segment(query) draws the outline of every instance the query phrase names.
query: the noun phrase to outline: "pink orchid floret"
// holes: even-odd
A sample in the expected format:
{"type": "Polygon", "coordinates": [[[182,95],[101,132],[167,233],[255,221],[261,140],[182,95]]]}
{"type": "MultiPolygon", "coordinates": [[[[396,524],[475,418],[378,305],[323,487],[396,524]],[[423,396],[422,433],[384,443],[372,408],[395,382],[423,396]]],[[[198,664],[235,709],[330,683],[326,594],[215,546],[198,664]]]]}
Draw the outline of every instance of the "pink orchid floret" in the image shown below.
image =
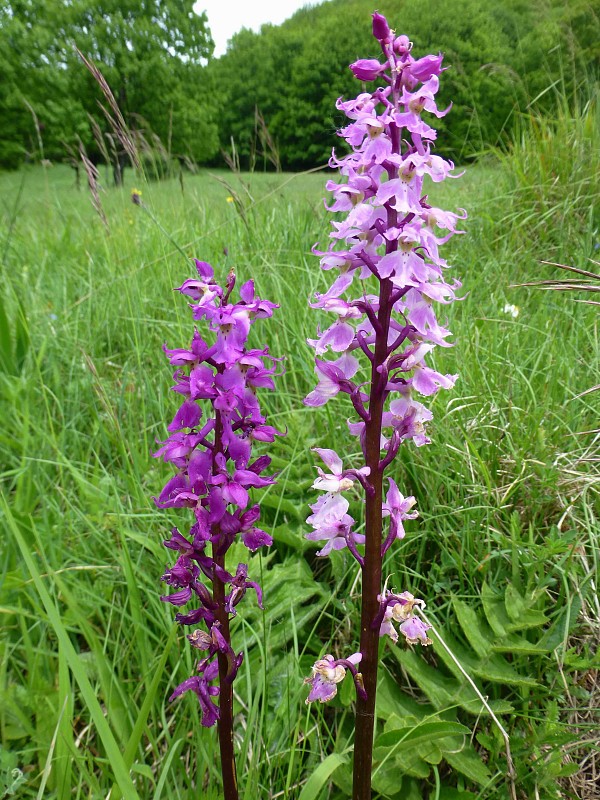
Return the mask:
{"type": "Polygon", "coordinates": [[[317,359],[315,369],[318,379],[318,383],[314,390],[305,398],[304,403],[309,406],[316,407],[323,405],[340,392],[350,392],[351,380],[356,374],[359,368],[359,362],[355,357],[349,354],[345,354],[334,362],[325,362],[317,359]]]}
{"type": "MultiPolygon", "coordinates": [[[[350,489],[354,484],[354,480],[344,471],[341,459],[336,452],[330,449],[318,448],[312,448],[313,451],[318,453],[325,464],[330,469],[332,474],[325,473],[320,467],[316,467],[320,477],[314,481],[312,487],[319,490],[334,493],[341,492],[350,489]]],[[[357,471],[361,475],[368,476],[370,469],[366,466],[357,471]]]]}
{"type": "Polygon", "coordinates": [[[394,480],[389,478],[389,488],[386,496],[386,500],[382,507],[382,514],[383,518],[390,517],[390,534],[393,539],[402,539],[405,535],[403,521],[409,519],[414,519],[418,517],[418,511],[410,511],[416,503],[416,499],[412,495],[405,498],[399,490],[394,480]]]}
{"type": "Polygon", "coordinates": [[[305,679],[305,683],[310,684],[311,688],[305,703],[317,701],[324,703],[334,698],[337,693],[337,684],[343,680],[346,674],[346,670],[361,662],[362,657],[361,653],[356,653],[345,659],[335,659],[332,655],[328,654],[316,661],[312,668],[311,676],[305,679]]]}
{"type": "Polygon", "coordinates": [[[427,636],[427,631],[432,627],[414,614],[415,609],[425,609],[424,601],[414,597],[409,591],[398,595],[386,590],[384,595],[378,598],[382,606],[383,613],[379,633],[380,637],[388,635],[394,644],[398,642],[398,632],[392,623],[400,623],[398,629],[409,644],[413,645],[419,643],[425,646],[433,643],[427,636]]]}

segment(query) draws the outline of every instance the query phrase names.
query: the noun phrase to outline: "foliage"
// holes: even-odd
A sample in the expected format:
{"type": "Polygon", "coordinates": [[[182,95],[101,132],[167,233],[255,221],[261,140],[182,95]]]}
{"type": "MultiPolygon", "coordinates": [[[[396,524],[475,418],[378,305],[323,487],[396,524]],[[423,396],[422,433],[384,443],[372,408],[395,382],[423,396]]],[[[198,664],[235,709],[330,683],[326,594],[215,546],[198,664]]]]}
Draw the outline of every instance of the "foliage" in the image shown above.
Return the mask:
{"type": "Polygon", "coordinates": [[[0,141],[0,166],[15,166],[25,153],[34,160],[64,158],[64,143],[75,144],[80,138],[96,161],[101,155],[89,124],[88,114],[97,119],[104,133],[112,133],[97,105],[106,102],[93,78],[84,68],[76,51],[76,47],[99,67],[111,88],[128,123],[132,125],[138,117],[147,120],[150,128],[173,154],[203,160],[213,155],[216,149],[216,128],[209,110],[208,91],[199,78],[202,62],[211,54],[212,46],[204,15],[196,15],[190,2],[123,2],[119,0],[89,0],[64,3],[53,0],[1,0],[0,5],[0,65],[3,76],[0,86],[0,106],[8,127],[3,129],[0,141]],[[34,112],[37,124],[30,119],[34,112]]]}

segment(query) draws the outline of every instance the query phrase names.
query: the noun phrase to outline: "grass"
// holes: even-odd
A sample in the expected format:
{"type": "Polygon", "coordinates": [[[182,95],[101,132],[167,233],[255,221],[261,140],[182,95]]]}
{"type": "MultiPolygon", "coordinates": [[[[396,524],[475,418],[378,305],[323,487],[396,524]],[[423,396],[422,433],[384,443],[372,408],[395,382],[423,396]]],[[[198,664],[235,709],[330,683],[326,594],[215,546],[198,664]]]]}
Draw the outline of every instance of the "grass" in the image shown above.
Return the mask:
{"type": "MultiPolygon", "coordinates": [[[[316,655],[352,647],[357,641],[356,570],[342,554],[325,563],[314,557],[315,548],[303,539],[316,444],[358,454],[344,422],[352,411],[341,402],[312,412],[301,404],[314,379],[306,337],[314,335],[317,314],[306,307],[308,295],[326,284],[310,248],[328,234],[321,198],[324,175],[254,175],[232,180],[233,192],[208,174],[142,187],[143,198],[171,239],[129,200],[130,186],[101,193],[109,234],[65,167],[0,175],[0,247],[5,328],[0,357],[0,471],[4,536],[0,558],[1,667],[0,672],[0,798],[14,790],[26,798],[218,798],[218,751],[215,732],[200,729],[190,697],[170,706],[165,698],[194,666],[187,643],[158,597],[166,557],[161,541],[183,515],[156,511],[150,497],[161,489],[168,470],[149,456],[175,409],[162,343],[180,347],[191,335],[190,315],[173,288],[191,273],[179,250],[256,280],[258,293],[281,304],[273,325],[262,326],[274,354],[286,354],[286,372],[275,395],[265,400],[272,421],[289,434],[272,448],[280,483],[262,494],[262,510],[276,538],[271,553],[249,562],[266,589],[264,614],[246,600],[233,634],[247,654],[236,685],[238,769],[245,799],[345,797],[352,696],[345,684],[334,708],[307,709],[302,681],[316,655]]],[[[431,447],[403,451],[395,476],[404,492],[416,495],[421,516],[385,564],[390,583],[426,598],[430,615],[500,714],[511,735],[518,797],[567,797],[572,767],[595,753],[592,682],[598,614],[596,599],[598,475],[592,437],[579,434],[599,427],[597,394],[578,396],[599,380],[597,311],[566,296],[510,286],[550,274],[539,260],[561,256],[586,269],[599,237],[582,209],[582,183],[575,185],[576,214],[568,215],[569,184],[554,202],[562,224],[540,225],[524,213],[524,149],[511,163],[492,161],[470,168],[464,178],[434,191],[436,204],[469,208],[468,234],[452,243],[447,257],[463,280],[466,298],[448,311],[457,347],[437,354],[437,368],[461,374],[455,390],[435,397],[431,447]],[[506,302],[519,307],[517,318],[503,312],[506,302]]],[[[438,647],[426,652],[384,651],[378,732],[461,722],[475,732],[472,744],[433,727],[428,745],[389,751],[380,759],[376,797],[505,798],[504,749],[493,725],[438,647]]]]}

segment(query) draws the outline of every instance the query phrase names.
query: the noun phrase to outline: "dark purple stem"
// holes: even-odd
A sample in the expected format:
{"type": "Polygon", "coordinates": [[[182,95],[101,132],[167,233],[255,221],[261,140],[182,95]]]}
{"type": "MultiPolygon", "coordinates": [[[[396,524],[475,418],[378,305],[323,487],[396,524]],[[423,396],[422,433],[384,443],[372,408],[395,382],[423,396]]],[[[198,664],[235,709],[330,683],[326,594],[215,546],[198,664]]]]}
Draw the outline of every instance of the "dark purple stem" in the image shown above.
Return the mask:
{"type": "MultiPolygon", "coordinates": [[[[373,622],[380,610],[379,596],[381,592],[382,560],[381,548],[383,525],[382,515],[383,473],[380,464],[380,443],[384,402],[387,383],[387,369],[382,369],[388,356],[388,336],[393,305],[391,301],[394,289],[390,279],[383,279],[380,284],[378,319],[374,355],[371,372],[371,389],[369,405],[370,420],[366,424],[366,464],[370,469],[369,480],[374,494],[366,496],[365,529],[366,536],[364,566],[362,570],[362,598],[360,650],[362,654],[361,669],[366,697],[358,696],[356,708],[353,779],[353,800],[371,800],[371,783],[378,663],[379,631],[373,627],[373,622]]],[[[390,130],[393,152],[398,153],[400,149],[399,129],[392,124],[390,130]]],[[[397,226],[397,210],[387,208],[387,229],[397,226]]],[[[386,243],[386,254],[393,252],[399,247],[396,239],[386,243]]],[[[398,176],[395,168],[388,171],[389,179],[398,176]]]]}
{"type": "MultiPolygon", "coordinates": [[[[219,693],[219,708],[218,733],[220,750],[224,800],[238,800],[238,793],[233,738],[233,688],[228,676],[231,667],[226,653],[218,652],[220,695],[219,693]]],[[[221,552],[216,543],[220,535],[219,523],[215,523],[212,528],[213,543],[213,557],[215,565],[213,580],[213,597],[216,604],[215,616],[220,624],[220,631],[227,644],[232,645],[229,625],[229,615],[226,609],[225,584],[218,575],[223,575],[225,567],[225,554],[221,552]]],[[[213,459],[213,472],[216,468],[216,456],[223,450],[222,441],[223,426],[220,412],[215,409],[215,421],[213,459]]],[[[219,372],[224,372],[223,366],[219,366],[219,372]]]]}
{"type": "Polygon", "coordinates": [[[370,469],[369,481],[373,491],[366,495],[366,541],[364,563],[362,571],[362,601],[360,651],[362,655],[361,669],[366,697],[357,697],[354,755],[354,771],[353,800],[370,800],[373,738],[374,732],[379,640],[378,631],[372,629],[372,622],[379,610],[378,596],[381,590],[382,559],[381,554],[382,526],[382,472],[380,468],[380,443],[383,407],[387,378],[377,369],[387,357],[387,337],[391,308],[389,301],[392,285],[388,279],[380,284],[379,320],[382,331],[376,338],[375,355],[372,367],[369,409],[370,420],[366,424],[366,464],[370,469]]]}

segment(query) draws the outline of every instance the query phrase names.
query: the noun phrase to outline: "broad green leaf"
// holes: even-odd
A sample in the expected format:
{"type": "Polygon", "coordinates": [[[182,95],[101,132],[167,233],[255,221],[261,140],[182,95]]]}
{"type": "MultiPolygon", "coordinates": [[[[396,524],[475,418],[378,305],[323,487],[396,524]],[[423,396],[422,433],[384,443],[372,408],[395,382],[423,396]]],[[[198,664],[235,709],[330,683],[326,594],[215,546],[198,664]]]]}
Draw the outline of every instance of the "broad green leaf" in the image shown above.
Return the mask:
{"type": "Polygon", "coordinates": [[[385,797],[390,797],[398,792],[399,785],[402,781],[402,773],[405,771],[396,763],[393,758],[380,769],[374,769],[372,777],[372,789],[385,797]]]}
{"type": "MultiPolygon", "coordinates": [[[[537,685],[535,680],[527,675],[523,675],[503,658],[490,652],[483,658],[477,658],[460,643],[454,639],[451,635],[446,633],[445,638],[446,643],[467,673],[477,683],[476,679],[481,679],[492,682],[505,684],[525,686],[533,686],[537,685]]],[[[467,686],[466,680],[451,657],[443,647],[439,646],[436,651],[441,659],[450,671],[454,674],[461,685],[467,686]]]]}
{"type": "Polygon", "coordinates": [[[439,795],[439,800],[477,800],[478,796],[468,791],[462,791],[452,787],[442,786],[439,795]]]}
{"type": "Polygon", "coordinates": [[[492,648],[493,652],[502,653],[511,653],[517,655],[530,655],[543,654],[549,651],[548,647],[541,643],[541,641],[532,643],[523,637],[513,634],[509,634],[504,637],[499,638],[493,643],[492,648]]]}
{"type": "Polygon", "coordinates": [[[455,746],[452,738],[448,738],[444,739],[440,739],[437,743],[431,742],[426,745],[420,752],[421,758],[430,764],[435,765],[440,764],[443,758],[444,751],[447,749],[451,749],[455,746]]]}
{"type": "Polygon", "coordinates": [[[505,605],[507,613],[513,622],[512,630],[519,630],[537,627],[545,624],[549,621],[547,616],[543,612],[530,608],[525,598],[523,598],[514,586],[509,583],[505,592],[505,605]]]}
{"type": "Polygon", "coordinates": [[[380,767],[375,766],[372,776],[372,786],[374,791],[387,798],[404,796],[398,792],[400,788],[407,785],[408,775],[422,779],[426,779],[429,775],[431,770],[428,764],[415,753],[410,753],[408,758],[398,759],[392,759],[380,767]]]}
{"type": "Polygon", "coordinates": [[[292,525],[285,524],[277,526],[271,531],[275,544],[282,544],[290,547],[298,551],[302,552],[311,547],[310,543],[306,540],[304,534],[309,531],[296,523],[292,525]]]}
{"type": "Polygon", "coordinates": [[[493,631],[481,621],[479,617],[473,608],[453,595],[452,600],[452,604],[460,625],[469,643],[478,655],[485,657],[489,654],[492,641],[495,639],[493,631]]]}
{"type": "Polygon", "coordinates": [[[427,722],[412,728],[405,728],[388,731],[380,735],[375,741],[375,747],[393,747],[395,752],[422,745],[424,743],[449,736],[464,735],[470,735],[470,729],[460,723],[440,721],[441,722],[427,722]]]}
{"type": "Polygon", "coordinates": [[[330,779],[332,775],[339,767],[348,762],[348,757],[342,754],[332,753],[324,759],[308,779],[298,797],[298,800],[316,800],[323,788],[330,779]]]}
{"type": "MultiPolygon", "coordinates": [[[[437,710],[443,710],[459,706],[470,713],[477,715],[487,715],[487,712],[473,690],[463,677],[462,682],[440,675],[440,671],[426,664],[414,651],[404,650],[398,647],[393,651],[397,659],[421,689],[437,710]]],[[[509,713],[513,708],[510,703],[500,700],[489,701],[490,706],[495,713],[509,713]]],[[[441,658],[443,648],[440,646],[437,651],[441,658]]]]}
{"type": "Polygon", "coordinates": [[[485,581],[482,586],[481,593],[482,601],[485,614],[490,625],[494,632],[500,637],[505,637],[508,633],[512,626],[511,620],[506,611],[503,597],[494,592],[485,581]]]}
{"type": "Polygon", "coordinates": [[[262,497],[260,501],[261,508],[262,507],[273,509],[285,513],[289,514],[296,520],[300,520],[302,512],[302,504],[293,502],[290,498],[283,498],[273,493],[271,493],[262,497]]]}
{"type": "Polygon", "coordinates": [[[392,649],[394,655],[401,665],[406,668],[410,675],[425,694],[436,710],[448,708],[455,705],[455,696],[458,686],[454,680],[444,676],[438,671],[428,665],[411,650],[404,650],[400,645],[392,649]]]}
{"type": "Polygon", "coordinates": [[[395,760],[398,777],[402,772],[407,775],[424,780],[429,777],[431,770],[430,766],[421,756],[417,749],[410,749],[403,752],[401,756],[395,760]]]}
{"type": "Polygon", "coordinates": [[[402,786],[401,791],[392,796],[392,800],[423,800],[423,796],[421,788],[421,783],[413,778],[405,777],[402,781],[402,786]]]}
{"type": "Polygon", "coordinates": [[[471,780],[481,785],[485,785],[489,783],[492,777],[488,768],[481,760],[473,749],[471,748],[455,753],[444,753],[445,759],[450,766],[471,780]]]}
{"type": "MultiPolygon", "coordinates": [[[[431,771],[430,765],[424,760],[420,749],[415,748],[404,750],[400,756],[390,755],[391,751],[387,748],[375,748],[373,752],[374,767],[373,772],[373,781],[375,782],[379,774],[388,773],[392,769],[395,773],[397,781],[401,775],[405,774],[424,779],[428,777],[431,771]]],[[[397,786],[393,791],[398,792],[397,786]]]]}
{"type": "Polygon", "coordinates": [[[579,613],[582,606],[582,598],[577,594],[571,602],[567,604],[554,623],[544,634],[540,640],[539,645],[550,652],[564,643],[567,630],[571,631],[577,622],[579,613]]]}
{"type": "Polygon", "coordinates": [[[379,671],[376,704],[376,713],[379,718],[387,720],[394,715],[403,719],[407,717],[417,720],[425,716],[430,716],[434,711],[433,707],[428,704],[418,703],[404,692],[387,670],[384,668],[379,671]]]}

